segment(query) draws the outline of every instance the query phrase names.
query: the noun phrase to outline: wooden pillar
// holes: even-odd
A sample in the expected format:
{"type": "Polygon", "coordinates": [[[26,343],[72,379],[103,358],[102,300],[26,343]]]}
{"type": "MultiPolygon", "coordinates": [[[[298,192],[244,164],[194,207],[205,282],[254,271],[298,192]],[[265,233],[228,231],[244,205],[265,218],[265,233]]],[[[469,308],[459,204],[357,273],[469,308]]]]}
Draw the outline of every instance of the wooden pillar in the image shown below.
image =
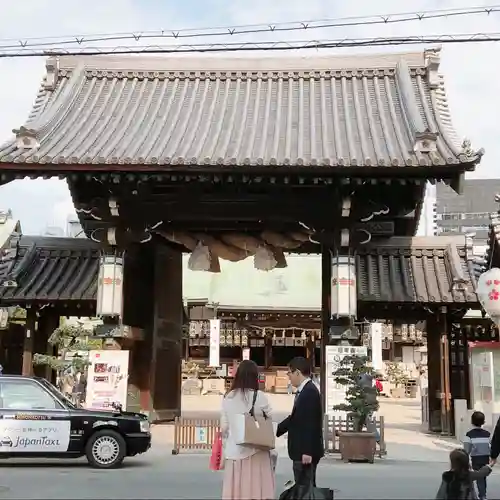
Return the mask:
{"type": "Polygon", "coordinates": [[[31,307],[27,309],[27,312],[25,330],[25,334],[23,346],[22,376],[29,376],[33,375],[33,364],[34,342],[36,326],[37,307],[31,307]]]}
{"type": "MultiPolygon", "coordinates": [[[[59,325],[60,320],[58,312],[52,308],[45,308],[40,311],[37,324],[37,328],[34,340],[34,349],[35,353],[46,354],[51,356],[55,354],[55,347],[49,344],[48,340],[53,332],[59,325]]],[[[51,366],[34,366],[34,374],[44,378],[55,384],[56,372],[49,367],[51,366]]]]}
{"type": "Polygon", "coordinates": [[[325,413],[326,407],[326,381],[327,377],[326,368],[326,348],[329,344],[329,335],[331,312],[331,283],[332,267],[330,250],[326,245],[322,245],[321,258],[321,305],[322,309],[321,316],[321,338],[320,361],[320,388],[322,400],[323,413],[325,413]]]}
{"type": "Polygon", "coordinates": [[[154,300],[152,350],[152,359],[150,375],[150,384],[153,416],[151,420],[162,421],[179,416],[181,412],[182,356],[183,302],[182,289],[182,253],[171,249],[165,246],[156,245],[154,251],[154,300]]]}
{"type": "Polygon", "coordinates": [[[272,368],[272,337],[267,333],[265,333],[264,342],[264,361],[265,369],[267,370],[272,368]]]}
{"type": "Polygon", "coordinates": [[[315,367],[315,359],[314,338],[314,334],[311,333],[307,336],[306,341],[306,355],[308,360],[309,360],[311,368],[311,372],[314,373],[315,367]]]}
{"type": "Polygon", "coordinates": [[[124,267],[124,309],[124,315],[123,320],[124,324],[144,329],[146,333],[145,339],[135,342],[131,348],[129,363],[129,383],[128,388],[129,396],[127,405],[130,410],[137,411],[149,412],[151,404],[150,383],[150,373],[152,342],[152,330],[154,282],[154,263],[152,245],[133,245],[125,252],[124,267]]]}
{"type": "Polygon", "coordinates": [[[428,403],[429,431],[434,432],[441,432],[441,386],[440,363],[440,335],[438,319],[434,314],[427,319],[426,326],[427,331],[428,383],[428,403]]]}
{"type": "Polygon", "coordinates": [[[448,321],[446,307],[443,307],[439,316],[440,324],[440,357],[441,395],[441,425],[442,433],[446,435],[453,435],[451,390],[450,385],[450,363],[449,348],[448,321]]]}
{"type": "Polygon", "coordinates": [[[428,364],[428,393],[429,415],[429,430],[433,432],[440,432],[446,435],[453,435],[453,412],[450,385],[450,372],[448,322],[446,307],[443,307],[439,313],[429,317],[427,324],[428,364]]]}

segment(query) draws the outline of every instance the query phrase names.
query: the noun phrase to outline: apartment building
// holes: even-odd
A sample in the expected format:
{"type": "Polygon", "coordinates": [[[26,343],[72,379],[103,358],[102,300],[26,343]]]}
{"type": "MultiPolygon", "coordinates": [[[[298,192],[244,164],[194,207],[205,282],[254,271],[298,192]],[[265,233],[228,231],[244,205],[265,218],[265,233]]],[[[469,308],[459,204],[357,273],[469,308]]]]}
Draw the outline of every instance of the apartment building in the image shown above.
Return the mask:
{"type": "Polygon", "coordinates": [[[500,193],[500,179],[471,179],[465,181],[463,195],[458,195],[448,186],[439,182],[436,187],[436,215],[437,235],[475,233],[474,245],[486,245],[490,220],[489,216],[491,212],[496,212],[500,207],[495,201],[495,195],[500,193]]]}

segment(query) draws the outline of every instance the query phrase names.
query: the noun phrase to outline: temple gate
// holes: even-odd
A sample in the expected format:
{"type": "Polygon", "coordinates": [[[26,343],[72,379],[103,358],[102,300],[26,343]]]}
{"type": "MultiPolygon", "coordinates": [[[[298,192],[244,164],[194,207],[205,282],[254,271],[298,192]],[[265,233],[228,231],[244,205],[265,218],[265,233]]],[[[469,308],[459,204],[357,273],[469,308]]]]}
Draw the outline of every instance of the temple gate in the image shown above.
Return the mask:
{"type": "MultiPolygon", "coordinates": [[[[427,180],[444,181],[459,191],[465,170],[473,170],[483,153],[457,141],[451,123],[442,76],[438,74],[439,50],[355,57],[324,56],[267,58],[239,58],[65,57],[48,59],[45,77],[28,121],[15,130],[16,137],[0,148],[0,179],[3,184],[19,177],[57,176],[66,178],[83,228],[108,259],[124,260],[123,310],[105,320],[111,329],[127,325],[143,330],[146,338],[134,347],[135,376],[140,392],[141,405],[158,421],[180,412],[180,364],[183,321],[181,252],[192,252],[191,268],[219,271],[219,258],[236,261],[252,256],[257,268],[266,270],[286,266],[287,252],[322,253],[322,319],[321,351],[348,331],[356,314],[374,318],[407,313],[406,302],[416,302],[415,315],[427,320],[438,312],[431,330],[440,342],[432,351],[447,360],[446,334],[453,323],[457,301],[465,308],[476,301],[457,243],[432,249],[410,241],[405,249],[395,237],[415,235],[427,180]],[[363,307],[357,303],[354,286],[365,252],[374,252],[366,261],[367,282],[356,282],[373,299],[363,307]],[[420,263],[413,251],[421,252],[423,264],[417,282],[406,267],[420,263]],[[348,302],[337,294],[339,284],[351,288],[348,302]],[[438,264],[443,257],[446,263],[437,279],[430,267],[438,264]],[[391,249],[386,255],[372,249],[385,242],[391,249]],[[436,279],[434,291],[441,295],[421,295],[436,279]],[[392,300],[400,303],[400,309],[382,305],[392,300]]],[[[441,366],[441,413],[450,413],[448,368],[441,366]]],[[[44,279],[59,281],[48,266],[44,279]]]]}

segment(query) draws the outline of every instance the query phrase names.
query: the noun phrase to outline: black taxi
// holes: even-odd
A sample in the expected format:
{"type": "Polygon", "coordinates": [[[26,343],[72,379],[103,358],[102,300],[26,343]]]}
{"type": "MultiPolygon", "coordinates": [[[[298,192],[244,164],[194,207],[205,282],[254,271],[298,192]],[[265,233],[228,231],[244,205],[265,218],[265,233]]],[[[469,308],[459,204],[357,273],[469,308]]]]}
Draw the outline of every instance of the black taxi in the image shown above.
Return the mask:
{"type": "Polygon", "coordinates": [[[0,458],[34,458],[38,457],[51,458],[75,458],[86,456],[90,465],[96,468],[107,469],[119,467],[126,456],[132,456],[146,452],[151,446],[150,422],[144,414],[121,411],[119,407],[104,411],[89,410],[77,407],[55,387],[45,379],[34,377],[0,375],[0,458]]]}

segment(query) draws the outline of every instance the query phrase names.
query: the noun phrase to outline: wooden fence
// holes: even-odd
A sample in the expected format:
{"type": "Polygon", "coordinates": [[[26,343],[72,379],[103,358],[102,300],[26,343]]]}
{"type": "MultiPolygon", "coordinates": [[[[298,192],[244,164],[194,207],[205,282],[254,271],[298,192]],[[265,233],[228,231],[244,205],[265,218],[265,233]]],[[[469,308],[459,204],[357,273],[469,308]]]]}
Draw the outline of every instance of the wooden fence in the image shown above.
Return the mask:
{"type": "MultiPolygon", "coordinates": [[[[325,415],[324,424],[325,454],[340,453],[339,438],[339,432],[350,432],[354,431],[354,423],[352,419],[349,419],[344,416],[333,416],[325,415]]],[[[371,431],[373,426],[379,433],[380,437],[378,449],[378,453],[379,457],[385,456],[387,453],[385,439],[385,430],[384,417],[381,416],[372,420],[373,423],[368,430],[371,431]]]]}
{"type": "Polygon", "coordinates": [[[218,418],[204,419],[189,418],[177,417],[174,422],[174,447],[172,451],[173,456],[179,454],[181,450],[186,451],[210,451],[217,432],[219,432],[220,427],[218,418]]]}
{"type": "MultiPolygon", "coordinates": [[[[172,450],[172,455],[176,455],[183,451],[211,451],[216,434],[220,429],[220,423],[218,418],[202,419],[177,417],[174,422],[174,446],[172,450]]],[[[330,416],[326,415],[324,421],[325,453],[339,453],[339,432],[354,431],[353,421],[345,417],[337,416],[330,416]]],[[[379,448],[378,453],[380,457],[387,454],[385,439],[384,416],[374,419],[374,424],[380,435],[379,448]]]]}

